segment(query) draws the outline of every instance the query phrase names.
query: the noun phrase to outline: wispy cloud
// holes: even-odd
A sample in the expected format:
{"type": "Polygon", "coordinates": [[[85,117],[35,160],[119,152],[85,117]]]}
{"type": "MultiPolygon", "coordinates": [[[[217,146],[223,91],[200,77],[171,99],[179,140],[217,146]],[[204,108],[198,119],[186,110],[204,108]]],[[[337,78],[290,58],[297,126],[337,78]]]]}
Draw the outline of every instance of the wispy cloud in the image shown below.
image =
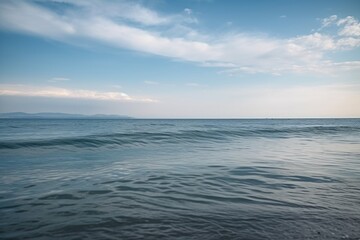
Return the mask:
{"type": "Polygon", "coordinates": [[[192,10],[188,8],[185,8],[184,11],[187,15],[191,15],[192,14],[192,10]]]}
{"type": "Polygon", "coordinates": [[[358,70],[358,62],[336,62],[327,57],[328,52],[353,49],[360,46],[360,28],[359,21],[351,16],[340,18],[335,15],[322,19],[320,28],[315,32],[311,34],[289,38],[276,38],[261,34],[239,33],[227,33],[220,35],[202,34],[195,28],[197,20],[190,8],[178,14],[168,15],[161,14],[132,1],[117,1],[113,2],[93,0],[64,0],[22,1],[0,1],[0,27],[10,30],[32,34],[68,42],[75,41],[81,39],[87,39],[112,46],[116,48],[124,48],[185,61],[194,62],[206,67],[223,67],[232,72],[283,74],[289,72],[303,73],[307,72],[326,73],[334,73],[335,69],[328,69],[328,65],[347,65],[346,70],[358,70]],[[55,11],[54,8],[46,7],[48,2],[57,3],[64,11],[55,11]],[[330,27],[335,28],[335,32],[325,31],[330,27]]]}
{"type": "Polygon", "coordinates": [[[360,24],[358,20],[351,16],[348,16],[348,17],[341,19],[337,22],[338,27],[339,26],[342,26],[342,28],[340,29],[338,34],[341,36],[345,36],[358,37],[360,36],[360,24]]]}
{"type": "Polygon", "coordinates": [[[159,83],[155,81],[150,81],[146,80],[148,81],[144,81],[145,84],[150,85],[158,85],[159,83]]]}
{"type": "Polygon", "coordinates": [[[192,82],[190,83],[186,83],[186,86],[191,87],[199,87],[200,85],[200,84],[192,82]]]}
{"type": "Polygon", "coordinates": [[[59,77],[53,77],[55,78],[51,78],[51,79],[47,81],[49,82],[56,83],[54,82],[59,82],[70,81],[70,79],[69,78],[59,77]]]}
{"type": "Polygon", "coordinates": [[[112,88],[121,89],[123,87],[120,85],[111,85],[112,88]]]}
{"type": "Polygon", "coordinates": [[[327,27],[332,24],[338,19],[337,15],[332,15],[332,16],[322,19],[321,20],[322,25],[320,29],[321,30],[323,28],[327,27]]]}
{"type": "Polygon", "coordinates": [[[51,86],[47,87],[38,87],[26,85],[20,85],[0,84],[0,95],[7,96],[18,96],[37,97],[60,98],[66,98],[83,99],[92,100],[115,101],[138,102],[158,102],[155,100],[150,98],[134,97],[122,92],[103,92],[90,90],[78,89],[70,89],[54,87],[51,86]]]}

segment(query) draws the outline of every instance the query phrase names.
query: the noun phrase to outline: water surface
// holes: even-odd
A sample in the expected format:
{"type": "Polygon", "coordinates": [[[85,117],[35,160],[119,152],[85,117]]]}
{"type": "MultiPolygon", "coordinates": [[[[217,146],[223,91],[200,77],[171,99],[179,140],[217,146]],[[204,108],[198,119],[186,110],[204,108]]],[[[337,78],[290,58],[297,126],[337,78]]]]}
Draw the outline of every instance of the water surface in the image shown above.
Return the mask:
{"type": "Polygon", "coordinates": [[[0,238],[5,239],[157,239],[360,239],[360,119],[252,120],[90,120],[2,119],[0,125],[0,238]]]}

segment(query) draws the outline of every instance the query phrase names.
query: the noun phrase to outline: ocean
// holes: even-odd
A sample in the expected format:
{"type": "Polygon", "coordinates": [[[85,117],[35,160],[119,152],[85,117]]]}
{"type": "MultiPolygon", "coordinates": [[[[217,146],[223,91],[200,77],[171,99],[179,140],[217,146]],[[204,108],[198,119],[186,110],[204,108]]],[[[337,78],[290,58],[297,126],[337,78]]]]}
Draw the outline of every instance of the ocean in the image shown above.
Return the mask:
{"type": "Polygon", "coordinates": [[[0,239],[281,239],[360,239],[360,119],[343,119],[185,120],[152,120],[130,119],[119,120],[73,119],[0,119],[0,239]]]}

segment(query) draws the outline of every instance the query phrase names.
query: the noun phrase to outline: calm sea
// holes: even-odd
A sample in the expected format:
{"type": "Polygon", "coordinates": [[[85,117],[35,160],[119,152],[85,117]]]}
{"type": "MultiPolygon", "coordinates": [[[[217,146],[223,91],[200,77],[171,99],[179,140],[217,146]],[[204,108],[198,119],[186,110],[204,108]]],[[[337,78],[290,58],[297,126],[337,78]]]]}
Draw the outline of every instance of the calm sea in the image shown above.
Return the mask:
{"type": "Polygon", "coordinates": [[[263,239],[360,239],[360,119],[274,120],[45,120],[4,120],[0,121],[0,239],[263,239]]]}

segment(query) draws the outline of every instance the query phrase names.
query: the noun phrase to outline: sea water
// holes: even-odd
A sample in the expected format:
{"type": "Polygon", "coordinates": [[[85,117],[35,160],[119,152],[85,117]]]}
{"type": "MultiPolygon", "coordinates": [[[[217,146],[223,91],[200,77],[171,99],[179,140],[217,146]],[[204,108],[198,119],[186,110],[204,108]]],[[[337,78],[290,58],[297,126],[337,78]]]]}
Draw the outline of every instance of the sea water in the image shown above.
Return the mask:
{"type": "Polygon", "coordinates": [[[278,120],[151,120],[129,119],[124,120],[66,119],[1,119],[0,127],[0,239],[360,239],[360,119],[300,119],[278,120]]]}

